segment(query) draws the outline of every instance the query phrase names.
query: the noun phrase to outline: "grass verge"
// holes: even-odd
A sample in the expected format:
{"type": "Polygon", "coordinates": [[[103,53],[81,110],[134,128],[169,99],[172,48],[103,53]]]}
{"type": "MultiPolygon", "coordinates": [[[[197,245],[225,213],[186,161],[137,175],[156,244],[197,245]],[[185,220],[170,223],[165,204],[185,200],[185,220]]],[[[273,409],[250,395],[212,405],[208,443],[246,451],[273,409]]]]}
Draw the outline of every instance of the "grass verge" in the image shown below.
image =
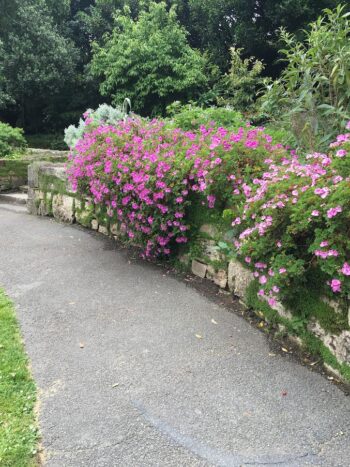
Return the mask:
{"type": "Polygon", "coordinates": [[[32,467],[37,465],[36,458],[36,450],[38,439],[38,432],[35,414],[36,388],[28,367],[28,359],[25,353],[18,326],[13,305],[0,288],[0,465],[4,467],[32,467]]]}

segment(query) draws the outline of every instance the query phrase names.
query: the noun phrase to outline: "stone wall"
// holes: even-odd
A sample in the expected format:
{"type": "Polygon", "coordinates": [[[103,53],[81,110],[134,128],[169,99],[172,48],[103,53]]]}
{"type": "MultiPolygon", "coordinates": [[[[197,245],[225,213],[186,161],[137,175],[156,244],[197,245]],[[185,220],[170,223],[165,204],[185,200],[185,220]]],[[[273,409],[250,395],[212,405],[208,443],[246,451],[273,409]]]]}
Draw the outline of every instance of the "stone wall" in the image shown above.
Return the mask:
{"type": "Polygon", "coordinates": [[[16,190],[21,186],[27,184],[27,172],[28,166],[30,162],[20,160],[0,159],[0,192],[7,191],[16,190]]]}
{"type": "Polygon", "coordinates": [[[67,159],[68,152],[64,151],[58,151],[39,149],[28,149],[26,153],[19,159],[14,159],[4,158],[0,159],[0,192],[9,191],[14,191],[23,185],[27,185],[27,177],[28,167],[34,160],[45,160],[54,162],[67,159]]]}
{"type": "MultiPolygon", "coordinates": [[[[89,199],[78,198],[71,188],[66,178],[64,164],[53,164],[49,162],[38,162],[29,166],[28,173],[29,190],[28,195],[28,209],[31,214],[46,216],[52,216],[59,221],[71,224],[75,222],[118,240],[124,237],[118,224],[110,224],[109,219],[101,216],[96,207],[89,203],[89,199]]],[[[206,224],[202,226],[198,235],[201,246],[195,256],[186,253],[179,255],[179,260],[197,276],[214,282],[217,286],[230,292],[244,303],[246,302],[248,288],[252,285],[254,278],[251,271],[246,268],[236,260],[227,260],[216,246],[220,238],[220,233],[215,226],[206,224]]],[[[345,369],[345,373],[350,375],[350,312],[347,318],[349,322],[345,329],[338,333],[331,333],[324,329],[316,319],[312,319],[307,325],[307,331],[317,338],[336,360],[333,364],[333,370],[345,369]]],[[[280,320],[279,328],[288,329],[285,325],[293,322],[293,312],[289,310],[281,303],[277,303],[272,309],[280,320]]],[[[330,307],[330,313],[341,313],[338,304],[325,300],[330,307]]],[[[297,341],[302,345],[301,339],[293,339],[297,341]]],[[[338,377],[344,379],[340,371],[338,377]]]]}

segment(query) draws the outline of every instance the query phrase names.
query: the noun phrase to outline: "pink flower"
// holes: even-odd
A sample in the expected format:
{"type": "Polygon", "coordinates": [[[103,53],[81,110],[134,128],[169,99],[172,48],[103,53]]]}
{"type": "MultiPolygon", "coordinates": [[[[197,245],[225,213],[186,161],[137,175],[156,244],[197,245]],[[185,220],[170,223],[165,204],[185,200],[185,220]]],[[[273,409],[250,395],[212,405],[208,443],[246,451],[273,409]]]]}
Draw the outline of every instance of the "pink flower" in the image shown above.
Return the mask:
{"type": "Polygon", "coordinates": [[[314,193],[318,195],[323,199],[327,197],[330,191],[328,187],[324,187],[322,188],[316,188],[314,191],[314,193]]]}
{"type": "Polygon", "coordinates": [[[214,208],[216,199],[215,195],[209,195],[207,196],[208,204],[209,208],[214,208]]]}
{"type": "Polygon", "coordinates": [[[286,268],[283,267],[279,269],[279,273],[282,274],[286,273],[287,269],[286,271],[286,268]]]}
{"type": "Polygon", "coordinates": [[[247,257],[249,256],[245,257],[245,262],[248,264],[252,263],[251,262],[251,257],[247,257]]]}
{"type": "Polygon", "coordinates": [[[323,241],[320,243],[320,247],[323,247],[321,248],[326,247],[330,244],[329,243],[328,241],[323,241]]]}
{"type": "Polygon", "coordinates": [[[268,304],[272,307],[276,305],[276,303],[277,303],[275,298],[271,297],[268,299],[268,304]]]}
{"type": "Polygon", "coordinates": [[[317,217],[318,217],[320,213],[319,212],[318,210],[313,210],[311,214],[312,216],[317,217]]]}
{"type": "Polygon", "coordinates": [[[346,150],[342,149],[341,149],[337,151],[335,155],[337,155],[335,156],[341,158],[345,156],[346,156],[347,152],[346,150]]]}
{"type": "Polygon", "coordinates": [[[341,286],[342,284],[340,280],[336,279],[332,279],[330,283],[331,288],[334,293],[341,292],[341,286]]]}
{"type": "Polygon", "coordinates": [[[264,290],[262,289],[261,288],[258,292],[258,296],[264,296],[265,294],[264,290]]]}
{"type": "Polygon", "coordinates": [[[264,275],[259,278],[259,283],[262,284],[262,285],[267,283],[267,280],[266,275],[265,277],[264,275]]]}
{"type": "Polygon", "coordinates": [[[334,249],[331,249],[330,251],[329,249],[328,256],[338,257],[339,255],[338,251],[334,249]]]}
{"type": "Polygon", "coordinates": [[[342,207],[340,206],[338,206],[334,208],[330,208],[327,212],[327,217],[330,219],[334,217],[339,213],[342,212],[342,207]]]}
{"type": "Polygon", "coordinates": [[[345,262],[341,270],[342,273],[347,276],[350,276],[350,265],[346,262],[345,262]]]}
{"type": "Polygon", "coordinates": [[[267,265],[266,264],[261,262],[256,262],[258,263],[254,263],[256,264],[254,265],[256,269],[266,269],[267,267],[267,265]]]}

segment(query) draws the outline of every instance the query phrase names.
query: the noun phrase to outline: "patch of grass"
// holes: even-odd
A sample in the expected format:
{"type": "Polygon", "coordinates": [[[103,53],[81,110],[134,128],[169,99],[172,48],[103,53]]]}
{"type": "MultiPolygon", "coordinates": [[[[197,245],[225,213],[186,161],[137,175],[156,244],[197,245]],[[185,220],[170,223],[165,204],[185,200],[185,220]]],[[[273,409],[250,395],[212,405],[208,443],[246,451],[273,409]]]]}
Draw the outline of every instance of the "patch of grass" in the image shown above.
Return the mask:
{"type": "Polygon", "coordinates": [[[37,465],[35,458],[38,435],[34,410],[36,399],[36,390],[34,382],[28,369],[28,360],[25,353],[16,319],[13,305],[0,288],[0,465],[4,467],[32,467],[37,465]]]}

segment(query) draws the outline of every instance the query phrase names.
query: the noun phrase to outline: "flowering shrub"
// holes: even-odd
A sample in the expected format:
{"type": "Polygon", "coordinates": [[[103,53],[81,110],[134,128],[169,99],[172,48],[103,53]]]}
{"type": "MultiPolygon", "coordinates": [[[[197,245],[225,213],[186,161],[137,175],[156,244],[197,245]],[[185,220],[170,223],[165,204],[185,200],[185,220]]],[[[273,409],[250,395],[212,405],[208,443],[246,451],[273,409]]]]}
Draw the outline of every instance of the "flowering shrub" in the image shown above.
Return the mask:
{"type": "Polygon", "coordinates": [[[195,133],[166,127],[163,122],[155,120],[150,122],[139,119],[131,119],[116,126],[109,125],[91,126],[76,145],[68,167],[69,178],[73,186],[79,193],[91,198],[93,203],[101,208],[113,223],[118,222],[126,236],[143,247],[145,256],[169,255],[179,243],[187,243],[190,218],[186,216],[191,202],[191,195],[195,193],[211,210],[215,206],[221,209],[230,206],[241,187],[248,189],[247,183],[255,176],[262,176],[264,160],[273,154],[275,160],[286,159],[289,153],[280,145],[273,145],[271,137],[261,128],[242,127],[233,132],[222,128],[201,126],[195,133]]]}
{"type": "MultiPolygon", "coordinates": [[[[311,273],[322,279],[327,290],[342,297],[347,297],[350,292],[350,212],[349,208],[350,198],[350,132],[338,136],[336,141],[332,144],[328,155],[317,153],[310,154],[303,161],[293,152],[278,163],[272,158],[267,158],[262,176],[256,177],[248,184],[240,190],[243,200],[237,217],[233,222],[235,233],[237,237],[236,246],[239,257],[248,265],[254,269],[254,274],[261,286],[259,295],[267,297],[270,305],[274,305],[277,295],[287,291],[287,287],[305,282],[307,275],[311,273]]],[[[350,121],[346,128],[350,130],[350,121]]]]}

